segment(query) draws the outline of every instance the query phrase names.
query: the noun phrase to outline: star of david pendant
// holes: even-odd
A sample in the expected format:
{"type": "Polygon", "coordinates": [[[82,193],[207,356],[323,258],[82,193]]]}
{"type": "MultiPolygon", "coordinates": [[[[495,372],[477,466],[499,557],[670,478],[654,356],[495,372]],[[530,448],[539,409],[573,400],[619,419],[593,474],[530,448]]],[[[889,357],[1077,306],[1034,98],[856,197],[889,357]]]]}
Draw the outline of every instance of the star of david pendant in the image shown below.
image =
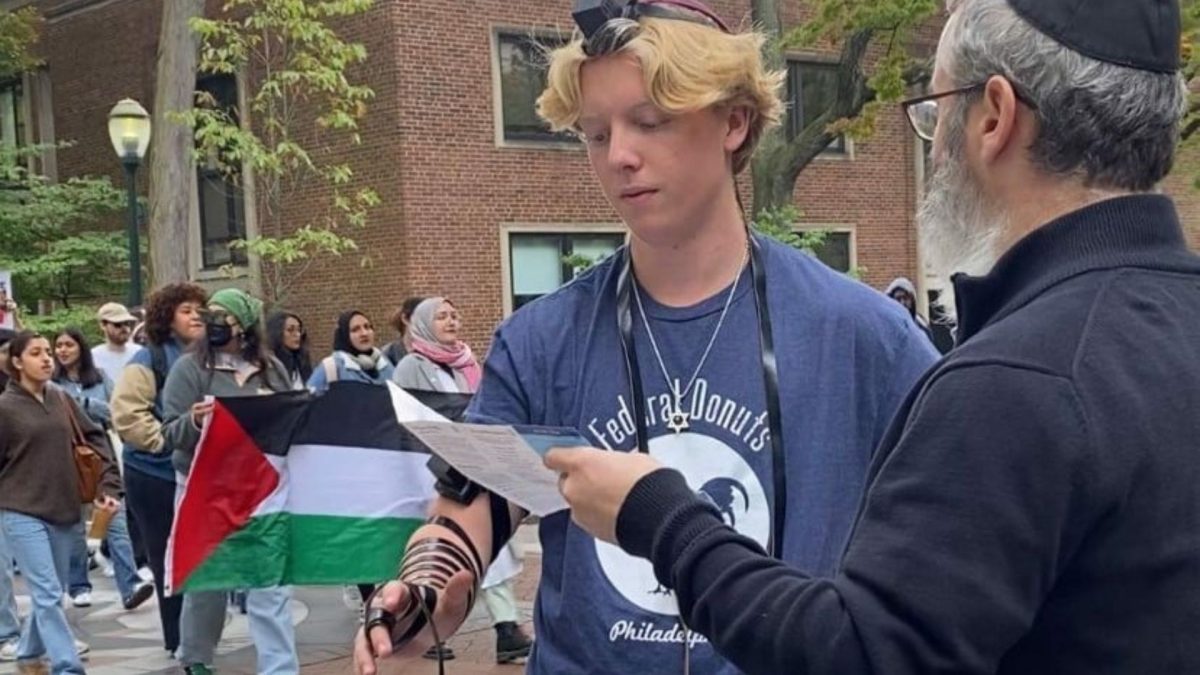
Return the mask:
{"type": "Polygon", "coordinates": [[[668,422],[667,427],[677,435],[688,429],[690,425],[688,421],[689,415],[683,411],[681,406],[677,403],[674,409],[671,413],[668,422]]]}

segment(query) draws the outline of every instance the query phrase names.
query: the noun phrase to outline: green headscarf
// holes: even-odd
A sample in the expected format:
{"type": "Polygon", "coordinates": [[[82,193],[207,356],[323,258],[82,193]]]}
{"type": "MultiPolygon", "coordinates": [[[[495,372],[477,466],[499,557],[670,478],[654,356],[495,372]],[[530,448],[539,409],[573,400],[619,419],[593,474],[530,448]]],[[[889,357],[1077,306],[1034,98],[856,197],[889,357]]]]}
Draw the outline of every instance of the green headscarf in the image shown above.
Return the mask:
{"type": "Polygon", "coordinates": [[[263,303],[239,289],[227,288],[218,291],[210,297],[209,303],[222,307],[236,318],[243,329],[249,330],[257,324],[261,317],[263,303]]]}

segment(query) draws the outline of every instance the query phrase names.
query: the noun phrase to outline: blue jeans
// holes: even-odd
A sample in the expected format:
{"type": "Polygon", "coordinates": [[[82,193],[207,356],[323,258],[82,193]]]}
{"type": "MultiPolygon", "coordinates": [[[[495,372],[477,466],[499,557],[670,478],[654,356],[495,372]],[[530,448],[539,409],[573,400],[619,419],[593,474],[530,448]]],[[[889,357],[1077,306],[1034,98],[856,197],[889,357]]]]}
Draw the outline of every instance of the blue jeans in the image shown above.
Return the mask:
{"type": "MultiPolygon", "coordinates": [[[[250,633],[257,652],[257,672],[261,675],[295,675],[300,672],[296,651],[294,629],[289,605],[292,595],[291,587],[275,587],[264,589],[252,589],[247,592],[247,610],[250,633]]],[[[221,591],[185,593],[180,624],[181,638],[179,660],[184,666],[199,664],[211,665],[225,622],[228,593],[221,591]]]]}
{"type": "MultiPolygon", "coordinates": [[[[127,521],[126,507],[123,502],[120,509],[113,517],[106,534],[114,568],[114,578],[122,600],[127,600],[142,581],[137,572],[127,521]]],[[[69,577],[69,595],[73,597],[93,589],[88,577],[88,555],[84,525],[82,521],[75,527],[76,535],[71,555],[69,577]]]]}
{"type": "Polygon", "coordinates": [[[21,628],[15,598],[12,561],[13,555],[10,548],[7,544],[2,526],[0,528],[0,646],[19,637],[21,628]]]}
{"type": "Polygon", "coordinates": [[[67,576],[75,531],[73,526],[54,525],[28,515],[0,510],[0,524],[32,596],[33,608],[22,632],[17,655],[19,660],[34,660],[48,655],[53,673],[84,674],[84,670],[74,644],[74,639],[62,606],[63,586],[67,576]]]}

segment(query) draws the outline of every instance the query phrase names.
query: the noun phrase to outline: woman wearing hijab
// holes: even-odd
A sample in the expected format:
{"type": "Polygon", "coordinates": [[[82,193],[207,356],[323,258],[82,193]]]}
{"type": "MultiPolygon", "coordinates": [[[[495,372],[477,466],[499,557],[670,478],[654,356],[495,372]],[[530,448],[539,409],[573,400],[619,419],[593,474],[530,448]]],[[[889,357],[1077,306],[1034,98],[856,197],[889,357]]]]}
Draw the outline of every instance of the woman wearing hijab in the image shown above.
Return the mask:
{"type": "Polygon", "coordinates": [[[458,312],[454,305],[443,297],[433,297],[422,301],[413,312],[409,325],[411,349],[397,367],[393,380],[402,387],[421,390],[458,393],[475,393],[482,375],[482,370],[470,347],[457,337],[461,324],[458,312]]]}
{"type": "Polygon", "coordinates": [[[395,367],[376,346],[376,334],[370,319],[360,311],[352,310],[343,313],[338,318],[333,341],[333,353],[322,361],[309,378],[308,387],[315,392],[323,392],[333,381],[353,381],[371,384],[385,384],[392,376],[395,367]]]}
{"type": "MultiPolygon", "coordinates": [[[[458,338],[461,323],[457,309],[446,298],[434,297],[422,301],[413,312],[408,325],[411,349],[396,368],[392,381],[407,389],[473,394],[478,388],[483,371],[469,346],[458,338]]],[[[497,637],[497,662],[502,663],[520,662],[528,656],[532,643],[519,627],[512,581],[521,572],[521,564],[510,542],[489,568],[481,586],[485,603],[492,618],[497,637]]]]}
{"type": "Polygon", "coordinates": [[[309,353],[307,335],[302,321],[298,315],[284,311],[277,311],[272,314],[267,322],[267,335],[270,349],[274,355],[286,368],[294,389],[302,389],[311,376],[313,370],[309,353]]]}

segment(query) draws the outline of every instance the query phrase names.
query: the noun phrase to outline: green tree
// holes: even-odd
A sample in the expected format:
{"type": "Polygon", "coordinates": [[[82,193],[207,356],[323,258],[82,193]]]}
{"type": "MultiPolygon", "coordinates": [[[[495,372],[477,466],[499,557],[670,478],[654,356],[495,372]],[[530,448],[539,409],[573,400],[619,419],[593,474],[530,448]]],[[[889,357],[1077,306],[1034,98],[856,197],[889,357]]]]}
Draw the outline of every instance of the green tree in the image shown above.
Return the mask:
{"type": "Polygon", "coordinates": [[[94,229],[100,216],[119,210],[123,203],[121,193],[112,187],[107,178],[75,178],[59,183],[53,183],[29,168],[31,158],[45,150],[44,145],[18,149],[0,146],[0,268],[12,271],[14,278],[14,296],[28,307],[35,307],[44,300],[69,309],[76,300],[119,297],[127,285],[128,256],[122,233],[94,229]]]}
{"type": "Polygon", "coordinates": [[[910,86],[929,77],[929,58],[920,58],[911,53],[912,36],[920,25],[934,15],[940,4],[937,0],[800,0],[810,13],[809,20],[785,30],[779,15],[783,0],[752,0],[752,18],[769,36],[765,57],[773,69],[785,68],[787,51],[824,45],[838,50],[835,92],[830,107],[789,139],[785,128],[778,128],[765,136],[752,164],[754,190],[752,212],[756,215],[792,203],[796,178],[841,133],[857,139],[869,137],[874,131],[880,109],[901,100],[910,86]]]}
{"type": "Polygon", "coordinates": [[[255,83],[246,99],[247,115],[215,107],[210,97],[198,95],[195,108],[181,116],[195,130],[197,161],[212,162],[234,180],[239,180],[244,166],[253,174],[261,234],[233,244],[246,250],[261,266],[263,293],[270,302],[280,302],[320,255],[340,256],[358,250],[347,230],[362,226],[379,197],[372,188],[354,186],[354,172],[348,163],[331,159],[338,143],[356,145],[362,142],[357,129],[374,91],[351,81],[349,70],[365,61],[367,52],[361,44],[343,41],[332,24],[369,11],[373,0],[225,0],[222,17],[217,19],[193,18],[190,24],[200,37],[200,70],[207,73],[248,75],[255,83]],[[285,208],[299,192],[324,189],[331,195],[327,204],[297,223],[291,210],[285,223],[285,208]]]}
{"type": "MultiPolygon", "coordinates": [[[[28,325],[47,328],[45,319],[27,311],[48,301],[58,312],[89,316],[85,328],[94,323],[86,301],[119,296],[126,287],[128,258],[121,234],[103,230],[97,221],[123,206],[121,195],[105,178],[77,177],[64,182],[52,182],[36,171],[37,160],[49,146],[37,145],[26,147],[0,146],[0,268],[13,272],[13,296],[27,308],[24,313],[28,325]]],[[[34,54],[42,18],[31,7],[14,12],[0,11],[0,78],[17,77],[42,63],[34,54]]]]}

